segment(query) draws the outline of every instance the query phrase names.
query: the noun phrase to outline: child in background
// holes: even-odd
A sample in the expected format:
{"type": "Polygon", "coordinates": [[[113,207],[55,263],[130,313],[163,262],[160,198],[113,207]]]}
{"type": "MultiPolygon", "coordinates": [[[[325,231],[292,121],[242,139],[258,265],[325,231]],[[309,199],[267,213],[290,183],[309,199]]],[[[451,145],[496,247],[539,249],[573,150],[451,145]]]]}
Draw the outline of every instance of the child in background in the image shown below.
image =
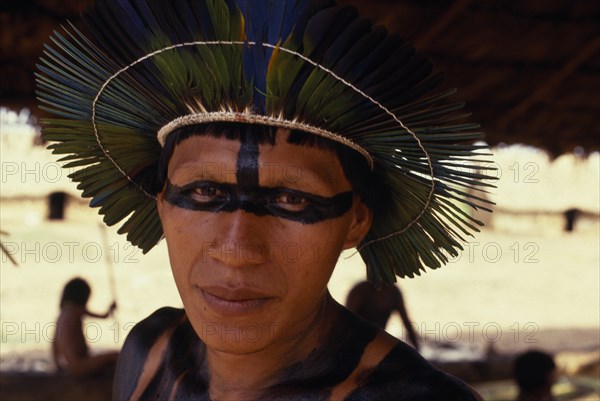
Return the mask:
{"type": "Polygon", "coordinates": [[[60,302],[60,313],[56,323],[56,330],[53,345],[53,355],[58,371],[66,370],[70,374],[77,377],[94,375],[106,372],[112,372],[118,357],[118,352],[109,352],[96,355],[90,355],[89,348],[83,332],[83,318],[87,316],[101,319],[109,317],[116,308],[116,302],[112,303],[105,314],[96,314],[88,311],[86,306],[91,293],[91,289],[88,283],[80,278],[74,278],[65,285],[60,302]]]}

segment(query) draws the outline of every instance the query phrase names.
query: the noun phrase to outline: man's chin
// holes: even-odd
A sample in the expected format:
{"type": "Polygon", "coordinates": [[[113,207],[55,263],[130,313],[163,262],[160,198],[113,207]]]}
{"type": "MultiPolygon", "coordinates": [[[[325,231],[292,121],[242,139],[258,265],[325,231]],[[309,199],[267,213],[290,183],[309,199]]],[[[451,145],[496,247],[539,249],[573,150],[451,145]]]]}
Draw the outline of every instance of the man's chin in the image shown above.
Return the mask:
{"type": "Polygon", "coordinates": [[[193,326],[196,332],[200,338],[206,345],[210,349],[233,354],[248,354],[258,352],[266,348],[275,342],[278,334],[277,323],[221,323],[205,321],[193,326]]]}

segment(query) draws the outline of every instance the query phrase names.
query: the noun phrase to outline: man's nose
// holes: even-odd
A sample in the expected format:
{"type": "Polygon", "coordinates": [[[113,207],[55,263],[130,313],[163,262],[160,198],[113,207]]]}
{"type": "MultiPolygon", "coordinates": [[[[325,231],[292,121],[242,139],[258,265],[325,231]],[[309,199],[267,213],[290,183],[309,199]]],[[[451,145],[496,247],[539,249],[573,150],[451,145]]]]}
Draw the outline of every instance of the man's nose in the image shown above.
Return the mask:
{"type": "Polygon", "coordinates": [[[257,265],[265,263],[270,259],[270,253],[271,246],[269,232],[269,225],[265,223],[266,218],[254,214],[243,210],[235,210],[237,211],[226,213],[220,213],[222,217],[218,227],[209,228],[217,233],[209,248],[209,256],[212,258],[232,267],[243,267],[257,265]]]}

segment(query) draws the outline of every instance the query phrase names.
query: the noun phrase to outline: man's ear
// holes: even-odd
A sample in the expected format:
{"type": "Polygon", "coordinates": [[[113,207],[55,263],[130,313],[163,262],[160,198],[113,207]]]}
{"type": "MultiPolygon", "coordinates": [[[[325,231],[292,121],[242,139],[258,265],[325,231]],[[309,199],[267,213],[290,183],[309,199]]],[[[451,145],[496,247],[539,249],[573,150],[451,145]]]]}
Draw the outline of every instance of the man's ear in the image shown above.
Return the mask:
{"type": "Polygon", "coordinates": [[[355,195],[353,206],[351,210],[353,214],[353,219],[343,249],[349,249],[355,247],[361,242],[368,232],[370,230],[373,218],[373,214],[370,208],[362,201],[358,195],[355,195]]]}

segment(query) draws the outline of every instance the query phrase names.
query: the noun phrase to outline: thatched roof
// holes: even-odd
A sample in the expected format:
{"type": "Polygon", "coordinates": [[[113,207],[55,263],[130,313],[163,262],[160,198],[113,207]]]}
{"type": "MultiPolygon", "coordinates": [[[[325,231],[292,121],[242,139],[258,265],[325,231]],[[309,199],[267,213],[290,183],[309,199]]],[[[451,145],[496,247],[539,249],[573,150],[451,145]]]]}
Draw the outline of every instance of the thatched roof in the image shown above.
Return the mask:
{"type": "MultiPolygon", "coordinates": [[[[544,148],[553,156],[569,152],[579,145],[587,152],[600,150],[598,122],[600,111],[600,1],[589,0],[337,0],[341,3],[356,5],[362,14],[414,43],[418,49],[430,55],[438,69],[445,71],[448,86],[460,88],[456,100],[465,100],[476,121],[482,124],[492,146],[501,143],[523,143],[544,148]]],[[[0,4],[0,72],[1,80],[0,105],[19,109],[26,106],[35,110],[33,71],[35,63],[42,50],[42,44],[53,30],[67,18],[73,20],[91,0],[3,0],[0,4]]]]}

